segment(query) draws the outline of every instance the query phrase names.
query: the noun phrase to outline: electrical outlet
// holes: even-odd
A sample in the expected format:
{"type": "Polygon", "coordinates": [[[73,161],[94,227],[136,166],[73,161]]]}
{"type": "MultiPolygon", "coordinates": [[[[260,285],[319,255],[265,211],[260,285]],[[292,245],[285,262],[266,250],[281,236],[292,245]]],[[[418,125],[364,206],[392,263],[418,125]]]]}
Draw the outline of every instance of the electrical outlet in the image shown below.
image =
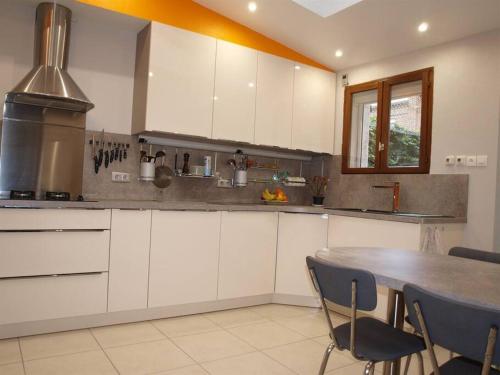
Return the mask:
{"type": "Polygon", "coordinates": [[[466,161],[466,165],[469,167],[476,167],[477,163],[477,160],[476,155],[468,155],[466,161]]]}
{"type": "Polygon", "coordinates": [[[447,166],[451,166],[455,165],[455,156],[453,155],[447,155],[445,159],[445,163],[447,166]]]}
{"type": "Polygon", "coordinates": [[[477,155],[477,167],[486,167],[487,165],[488,160],[488,156],[486,155],[477,155]]]}
{"type": "Polygon", "coordinates": [[[233,188],[232,180],[231,179],[227,179],[219,178],[217,181],[217,187],[220,188],[233,188]]]}
{"type": "Polygon", "coordinates": [[[112,181],[115,182],[127,183],[130,182],[130,175],[129,173],[119,172],[112,172],[112,181]]]}
{"type": "Polygon", "coordinates": [[[464,155],[457,155],[456,158],[456,164],[459,166],[465,166],[466,164],[466,156],[464,155]]]}

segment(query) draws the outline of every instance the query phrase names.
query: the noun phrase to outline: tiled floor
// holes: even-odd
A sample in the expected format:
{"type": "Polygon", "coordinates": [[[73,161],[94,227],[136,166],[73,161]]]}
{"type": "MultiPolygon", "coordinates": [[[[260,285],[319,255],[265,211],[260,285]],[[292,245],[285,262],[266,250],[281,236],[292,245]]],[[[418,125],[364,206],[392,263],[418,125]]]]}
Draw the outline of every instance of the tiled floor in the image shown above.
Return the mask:
{"type": "MultiPolygon", "coordinates": [[[[325,347],[328,342],[327,327],[321,312],[316,309],[279,305],[265,305],[254,307],[176,318],[20,338],[0,341],[0,375],[66,375],[135,374],[192,375],[286,375],[290,374],[313,375],[317,373],[325,347]]],[[[327,370],[328,375],[363,374],[363,364],[353,360],[348,352],[333,352],[327,370]]],[[[340,324],[345,321],[338,316],[332,316],[334,324],[340,324]]],[[[441,360],[447,360],[447,352],[440,351],[441,360]]],[[[411,374],[416,374],[416,366],[412,366],[411,374]]],[[[430,368],[426,358],[426,369],[430,368]]]]}

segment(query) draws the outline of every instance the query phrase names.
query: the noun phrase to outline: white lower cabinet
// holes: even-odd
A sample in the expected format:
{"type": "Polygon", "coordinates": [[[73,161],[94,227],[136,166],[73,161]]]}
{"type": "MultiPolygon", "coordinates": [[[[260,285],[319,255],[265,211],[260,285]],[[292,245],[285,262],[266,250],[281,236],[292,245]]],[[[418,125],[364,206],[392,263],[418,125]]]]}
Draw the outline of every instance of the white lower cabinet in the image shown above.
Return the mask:
{"type": "Polygon", "coordinates": [[[149,286],[149,298],[148,307],[157,307],[217,300],[217,282],[219,250],[220,212],[172,211],[155,211],[152,214],[151,243],[149,286]]]}
{"type": "Polygon", "coordinates": [[[276,246],[278,217],[277,213],[265,212],[222,212],[218,292],[218,299],[225,299],[270,294],[274,293],[274,287],[276,256],[276,246]]]}
{"type": "Polygon", "coordinates": [[[279,213],[278,243],[275,293],[280,294],[309,297],[316,296],[306,265],[306,257],[315,255],[318,250],[324,249],[327,245],[328,216],[315,214],[305,214],[279,213]]]}
{"type": "MultiPolygon", "coordinates": [[[[328,247],[381,247],[403,249],[417,251],[425,250],[431,252],[447,253],[450,247],[457,246],[462,242],[463,224],[436,224],[438,225],[399,222],[331,215],[329,221],[328,247]]],[[[378,299],[377,308],[372,314],[381,319],[386,319],[388,289],[383,287],[378,287],[378,299]]],[[[339,311],[344,310],[339,307],[339,311]]]]}
{"type": "Polygon", "coordinates": [[[117,209],[112,211],[110,252],[108,312],[127,310],[142,309],[147,308],[147,300],[150,241],[151,219],[151,210],[122,210],[117,209]]]}
{"type": "Polygon", "coordinates": [[[0,324],[16,323],[96,314],[106,313],[108,272],[103,273],[54,276],[46,276],[0,280],[0,324]]]}

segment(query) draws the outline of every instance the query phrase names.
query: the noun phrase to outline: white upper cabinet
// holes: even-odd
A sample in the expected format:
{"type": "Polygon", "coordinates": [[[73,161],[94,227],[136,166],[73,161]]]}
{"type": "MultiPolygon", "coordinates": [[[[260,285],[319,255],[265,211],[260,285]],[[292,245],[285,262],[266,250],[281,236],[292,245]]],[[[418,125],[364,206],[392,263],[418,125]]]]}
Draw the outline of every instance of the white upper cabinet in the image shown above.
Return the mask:
{"type": "Polygon", "coordinates": [[[335,90],[336,74],[308,66],[300,65],[300,69],[295,69],[293,112],[292,139],[292,148],[297,149],[333,154],[334,130],[335,90]]]}
{"type": "Polygon", "coordinates": [[[215,65],[216,42],[214,38],[153,22],[150,26],[143,31],[138,38],[134,100],[134,116],[133,123],[134,133],[142,131],[156,131],[206,137],[211,137],[212,127],[213,98],[215,65]]]}
{"type": "Polygon", "coordinates": [[[255,130],[255,144],[287,148],[291,148],[291,141],[293,102],[294,70],[295,65],[292,61],[261,52],[258,52],[258,59],[257,88],[256,107],[255,130]]]}
{"type": "Polygon", "coordinates": [[[253,143],[254,137],[255,103],[256,93],[257,63],[257,51],[252,49],[224,41],[218,40],[217,46],[214,104],[213,121],[213,138],[243,142],[253,143]]]}

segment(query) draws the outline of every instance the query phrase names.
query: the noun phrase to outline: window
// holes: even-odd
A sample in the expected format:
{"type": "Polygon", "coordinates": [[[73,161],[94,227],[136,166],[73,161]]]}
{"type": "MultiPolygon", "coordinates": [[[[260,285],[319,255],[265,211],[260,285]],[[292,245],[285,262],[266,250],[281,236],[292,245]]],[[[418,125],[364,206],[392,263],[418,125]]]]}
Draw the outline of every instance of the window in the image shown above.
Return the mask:
{"type": "Polygon", "coordinates": [[[433,74],[433,67],[375,81],[345,87],[342,159],[342,173],[429,173],[430,162],[433,75],[433,74]]]}

